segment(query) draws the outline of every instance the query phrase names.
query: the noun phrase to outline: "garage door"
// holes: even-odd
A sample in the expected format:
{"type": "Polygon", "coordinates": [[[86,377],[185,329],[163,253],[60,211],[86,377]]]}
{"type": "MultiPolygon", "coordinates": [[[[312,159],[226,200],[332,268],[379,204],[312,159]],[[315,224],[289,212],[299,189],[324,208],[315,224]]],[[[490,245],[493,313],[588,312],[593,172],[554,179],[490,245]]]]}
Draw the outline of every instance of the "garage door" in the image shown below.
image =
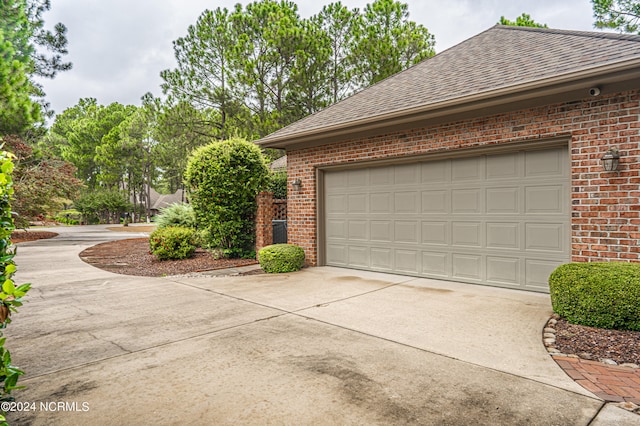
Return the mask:
{"type": "Polygon", "coordinates": [[[328,265],[539,291],[548,292],[548,277],[555,267],[570,260],[569,166],[567,147],[522,151],[404,164],[324,171],[324,260],[328,265]]]}

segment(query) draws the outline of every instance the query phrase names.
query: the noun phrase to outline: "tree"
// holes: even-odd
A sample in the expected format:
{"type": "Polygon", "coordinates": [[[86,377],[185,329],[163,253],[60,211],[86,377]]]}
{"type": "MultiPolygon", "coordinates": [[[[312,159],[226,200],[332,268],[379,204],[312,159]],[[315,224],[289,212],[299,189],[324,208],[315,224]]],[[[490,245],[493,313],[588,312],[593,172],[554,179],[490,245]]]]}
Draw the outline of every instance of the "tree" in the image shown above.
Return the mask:
{"type": "Polygon", "coordinates": [[[255,233],[256,196],[266,183],[269,171],[260,149],[254,144],[238,138],[225,141],[215,142],[197,149],[190,158],[185,176],[185,180],[190,194],[190,200],[196,215],[198,227],[204,231],[206,240],[211,247],[221,249],[228,257],[242,257],[254,251],[255,233]]]}
{"type": "Polygon", "coordinates": [[[83,180],[90,190],[100,186],[100,178],[106,176],[110,171],[104,170],[104,163],[96,161],[97,149],[103,142],[103,138],[134,112],[135,107],[114,103],[107,106],[98,105],[95,98],[86,98],[80,100],[77,105],[66,110],[58,116],[50,130],[47,141],[51,144],[56,146],[56,150],[62,158],[74,164],[78,170],[78,177],[83,180]]]}
{"type": "Polygon", "coordinates": [[[511,21],[507,19],[503,16],[500,17],[498,24],[503,25],[512,26],[531,27],[544,28],[548,28],[546,24],[541,24],[534,21],[531,16],[525,13],[521,13],[523,14],[517,17],[515,21],[511,21]]]}
{"type": "Polygon", "coordinates": [[[44,151],[35,150],[20,138],[16,136],[5,136],[2,140],[4,147],[13,153],[15,166],[13,179],[14,197],[12,205],[14,210],[17,214],[15,218],[16,225],[20,227],[28,227],[30,220],[40,220],[47,216],[53,215],[63,208],[64,204],[68,204],[78,196],[82,183],[75,176],[76,169],[73,165],[58,158],[44,151]]]}
{"type": "Polygon", "coordinates": [[[636,0],[592,0],[594,15],[596,19],[595,26],[598,28],[608,28],[615,29],[621,32],[640,34],[640,1],[636,0]]]}
{"type": "MultiPolygon", "coordinates": [[[[54,31],[45,30],[42,15],[51,8],[50,0],[2,0],[0,4],[0,43],[4,54],[0,57],[0,61],[14,65],[19,62],[22,69],[18,72],[27,78],[19,86],[22,91],[32,98],[39,98],[43,107],[48,107],[43,99],[44,94],[41,87],[33,80],[34,76],[53,78],[58,72],[70,69],[73,64],[62,61],[62,56],[68,53],[66,47],[67,43],[66,34],[67,29],[63,24],[59,23],[54,26],[54,31]],[[37,47],[43,48],[38,52],[37,47]],[[50,53],[43,53],[43,50],[50,53]]],[[[22,118],[37,124],[41,118],[34,110],[39,108],[31,107],[31,114],[26,114],[22,118]]],[[[17,125],[12,131],[23,130],[17,125]]],[[[19,104],[23,110],[25,106],[24,102],[19,104]]],[[[0,96],[5,97],[2,92],[0,96]]]]}
{"type": "Polygon", "coordinates": [[[384,79],[434,55],[434,38],[425,27],[409,20],[408,5],[394,0],[375,0],[372,4],[367,4],[364,10],[364,14],[360,15],[356,29],[352,56],[357,59],[356,72],[360,87],[368,86],[384,79]]]}

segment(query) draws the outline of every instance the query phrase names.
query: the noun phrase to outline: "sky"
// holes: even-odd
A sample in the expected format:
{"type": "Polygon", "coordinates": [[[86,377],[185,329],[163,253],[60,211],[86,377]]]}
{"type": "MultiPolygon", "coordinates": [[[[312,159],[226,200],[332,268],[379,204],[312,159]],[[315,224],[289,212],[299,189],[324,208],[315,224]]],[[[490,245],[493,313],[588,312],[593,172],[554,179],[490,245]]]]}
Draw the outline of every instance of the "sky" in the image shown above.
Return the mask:
{"type": "MultiPolygon", "coordinates": [[[[64,59],[73,63],[72,70],[60,73],[52,80],[40,80],[52,109],[58,114],[77,104],[79,99],[90,97],[105,105],[115,102],[123,104],[141,105],[140,98],[149,91],[155,96],[162,96],[160,71],[176,67],[172,44],[173,40],[186,35],[188,26],[194,23],[205,9],[214,10],[219,7],[233,8],[236,3],[247,5],[249,1],[223,0],[51,0],[51,10],[44,15],[46,27],[51,28],[60,21],[68,28],[68,54],[64,59]]],[[[536,22],[548,24],[549,28],[594,31],[591,0],[403,0],[409,7],[410,19],[424,26],[435,36],[436,52],[441,52],[495,25],[502,15],[511,20],[527,12],[536,22]]],[[[306,18],[318,13],[324,4],[330,4],[332,0],[296,0],[301,18],[306,18]]],[[[341,0],[349,8],[362,8],[373,0],[341,0]]]]}

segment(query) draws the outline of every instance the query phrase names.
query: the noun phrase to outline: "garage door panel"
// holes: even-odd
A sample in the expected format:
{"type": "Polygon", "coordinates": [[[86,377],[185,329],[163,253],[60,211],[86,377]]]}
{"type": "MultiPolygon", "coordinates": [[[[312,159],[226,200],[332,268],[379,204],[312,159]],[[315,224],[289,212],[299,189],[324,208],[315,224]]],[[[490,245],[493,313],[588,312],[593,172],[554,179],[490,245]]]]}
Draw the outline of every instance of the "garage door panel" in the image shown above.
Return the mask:
{"type": "Polygon", "coordinates": [[[356,213],[366,213],[368,209],[368,198],[367,194],[349,194],[347,198],[348,214],[356,213]]]}
{"type": "Polygon", "coordinates": [[[565,191],[563,185],[548,185],[544,186],[529,186],[525,188],[525,213],[538,214],[561,213],[565,211],[564,195],[565,191]]]}
{"type": "Polygon", "coordinates": [[[528,250],[545,251],[549,252],[562,253],[564,250],[564,246],[563,242],[565,239],[564,225],[561,223],[527,223],[525,226],[525,249],[528,250]]]}
{"type": "Polygon", "coordinates": [[[370,223],[370,231],[371,241],[382,242],[392,242],[393,238],[393,221],[389,220],[372,220],[370,223]]]}
{"type": "Polygon", "coordinates": [[[348,246],[348,257],[349,265],[360,267],[368,267],[370,263],[369,262],[370,257],[369,254],[369,248],[361,246],[348,246]]]}
{"type": "Polygon", "coordinates": [[[557,261],[534,259],[528,259],[525,264],[526,272],[525,274],[526,278],[525,287],[532,290],[543,291],[548,292],[548,278],[553,271],[564,262],[559,260],[557,261]]]}
{"type": "Polygon", "coordinates": [[[470,254],[453,254],[452,258],[453,278],[460,279],[479,281],[482,279],[482,256],[470,254]]]}
{"type": "Polygon", "coordinates": [[[434,184],[437,183],[445,183],[450,182],[450,178],[451,170],[450,166],[451,164],[450,160],[445,160],[443,161],[438,161],[423,163],[421,165],[421,182],[424,183],[434,184]]]}
{"type": "Polygon", "coordinates": [[[391,193],[372,193],[370,196],[370,212],[374,214],[388,214],[393,213],[393,202],[392,204],[393,196],[391,193]]]}
{"type": "Polygon", "coordinates": [[[502,179],[511,179],[519,177],[520,173],[520,160],[521,156],[517,153],[508,153],[499,155],[489,156],[487,157],[486,166],[486,176],[487,180],[502,179]]]}
{"type": "Polygon", "coordinates": [[[565,161],[566,157],[562,155],[561,149],[555,149],[551,150],[529,151],[524,153],[525,157],[525,165],[524,167],[525,177],[561,177],[566,175],[567,161],[565,161]]]}
{"type": "Polygon", "coordinates": [[[467,158],[458,159],[452,162],[452,182],[457,183],[463,182],[476,181],[484,178],[483,175],[482,165],[484,162],[484,158],[480,157],[471,157],[467,158]]]}
{"type": "Polygon", "coordinates": [[[451,276],[450,267],[450,257],[448,253],[423,251],[422,254],[422,272],[430,276],[443,278],[447,278],[451,276]]]}
{"type": "Polygon", "coordinates": [[[488,188],[486,191],[486,212],[490,214],[515,214],[519,213],[519,187],[499,187],[497,188],[488,188]]]}
{"type": "Polygon", "coordinates": [[[486,223],[486,246],[490,249],[505,249],[516,250],[520,249],[520,227],[519,223],[489,222],[491,223],[486,223]]]}
{"type": "Polygon", "coordinates": [[[395,270],[402,272],[414,273],[415,274],[419,272],[419,253],[417,250],[413,250],[395,249],[395,270]]]}
{"type": "Polygon", "coordinates": [[[456,189],[452,191],[452,213],[456,214],[459,213],[481,213],[481,196],[482,190],[478,188],[474,188],[470,189],[456,189]]]}
{"type": "Polygon", "coordinates": [[[329,239],[347,239],[347,221],[344,219],[330,219],[325,223],[327,223],[326,230],[326,234],[329,239]]]}
{"type": "Polygon", "coordinates": [[[520,277],[521,260],[518,258],[509,257],[487,256],[486,262],[487,278],[488,282],[513,286],[519,285],[520,277]]]}
{"type": "Polygon", "coordinates": [[[422,191],[421,196],[421,212],[428,214],[440,214],[449,212],[449,206],[450,192],[443,190],[431,190],[427,191],[422,191]]]}
{"type": "Polygon", "coordinates": [[[452,222],[452,245],[456,246],[471,247],[479,247],[482,245],[481,234],[482,224],[479,222],[452,222]]]}
{"type": "Polygon", "coordinates": [[[325,204],[325,258],[328,265],[378,270],[417,276],[457,280],[467,282],[548,292],[548,276],[557,266],[570,260],[570,207],[568,150],[552,148],[539,151],[518,151],[467,158],[461,158],[325,172],[324,200],[325,204]]]}
{"type": "Polygon", "coordinates": [[[388,248],[376,247],[372,247],[370,251],[371,257],[371,267],[378,270],[382,269],[391,271],[393,268],[393,251],[388,248]]]}
{"type": "Polygon", "coordinates": [[[449,234],[449,222],[441,221],[423,221],[422,224],[421,241],[423,244],[436,245],[446,245],[450,243],[449,234]]]}
{"type": "Polygon", "coordinates": [[[365,187],[369,185],[369,169],[356,169],[350,171],[347,175],[347,186],[352,188],[355,187],[365,187]]]}
{"type": "Polygon", "coordinates": [[[404,165],[394,166],[394,184],[399,185],[415,184],[419,183],[419,171],[420,173],[419,165],[415,164],[408,164],[404,165]]]}
{"type": "Polygon", "coordinates": [[[394,200],[394,209],[395,213],[400,214],[418,214],[418,206],[420,205],[418,195],[418,191],[407,191],[403,192],[399,192],[395,193],[394,200]]]}

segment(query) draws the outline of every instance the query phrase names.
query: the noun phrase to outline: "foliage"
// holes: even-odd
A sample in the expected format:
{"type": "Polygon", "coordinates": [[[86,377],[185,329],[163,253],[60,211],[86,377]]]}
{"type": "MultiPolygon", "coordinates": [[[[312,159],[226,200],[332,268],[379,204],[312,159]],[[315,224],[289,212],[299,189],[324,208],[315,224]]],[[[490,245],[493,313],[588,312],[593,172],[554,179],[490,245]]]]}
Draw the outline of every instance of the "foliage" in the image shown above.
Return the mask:
{"type": "Polygon", "coordinates": [[[364,12],[359,18],[354,47],[352,53],[357,60],[355,68],[355,75],[363,88],[384,79],[434,55],[434,38],[425,27],[409,20],[409,13],[407,5],[394,0],[376,0],[372,3],[366,5],[364,12]]]}
{"type": "Polygon", "coordinates": [[[530,15],[524,13],[518,17],[517,17],[515,21],[511,21],[502,16],[497,24],[511,26],[531,27],[544,28],[548,28],[546,24],[541,24],[536,22],[532,19],[530,15]]]}
{"type": "MultiPolygon", "coordinates": [[[[13,194],[13,187],[12,174],[13,170],[12,155],[3,150],[0,154],[0,328],[5,328],[11,321],[10,316],[12,312],[17,313],[17,308],[22,306],[22,299],[30,289],[30,284],[23,284],[17,287],[12,278],[17,269],[14,262],[15,250],[11,248],[10,236],[14,228],[11,209],[11,198],[13,194]]],[[[17,385],[18,378],[24,372],[12,365],[10,352],[4,347],[6,340],[0,331],[0,401],[12,401],[11,392],[16,389],[21,389],[17,385]]],[[[0,417],[0,421],[5,422],[4,413],[0,417]]]]}
{"type": "Polygon", "coordinates": [[[574,263],[562,265],[551,274],[549,281],[552,305],[555,312],[564,317],[570,322],[583,325],[602,328],[640,331],[640,264],[630,263],[613,263],[574,263]]]}
{"type": "Polygon", "coordinates": [[[57,223],[63,223],[69,225],[78,225],[82,218],[82,214],[75,209],[69,209],[58,212],[53,218],[57,223]]]}
{"type": "Polygon", "coordinates": [[[174,203],[160,210],[160,213],[154,218],[158,229],[175,226],[196,229],[196,217],[193,208],[190,204],[182,203],[174,203]]]}
{"type": "Polygon", "coordinates": [[[17,214],[15,220],[17,227],[28,227],[30,221],[37,220],[50,216],[62,208],[64,203],[69,203],[78,196],[82,184],[75,176],[76,169],[73,165],[58,158],[45,151],[35,149],[18,136],[7,136],[2,139],[6,148],[15,155],[14,186],[15,193],[12,204],[14,210],[17,214]]]}
{"type": "Polygon", "coordinates": [[[596,21],[594,25],[598,28],[608,28],[615,29],[621,32],[640,34],[640,1],[636,0],[591,0],[596,21]]]}
{"type": "Polygon", "coordinates": [[[258,253],[258,260],[262,269],[268,273],[278,273],[299,271],[304,266],[305,256],[304,250],[299,246],[288,244],[275,244],[262,248],[258,253]]]}
{"type": "Polygon", "coordinates": [[[287,175],[286,171],[277,171],[270,174],[266,190],[273,193],[275,199],[287,199],[287,175]]]}
{"type": "Polygon", "coordinates": [[[199,228],[205,230],[208,245],[213,248],[222,248],[229,257],[241,257],[248,254],[253,249],[255,238],[256,195],[265,186],[268,174],[268,169],[259,148],[254,144],[238,138],[234,138],[227,141],[215,142],[195,150],[188,163],[185,179],[199,228]]]}
{"type": "Polygon", "coordinates": [[[296,4],[291,1],[260,0],[243,6],[239,3],[232,11],[222,8],[204,12],[188,30],[187,35],[174,41],[174,51],[178,64],[176,69],[162,71],[163,91],[174,103],[185,102],[200,110],[215,110],[210,116],[213,137],[224,139],[236,135],[251,139],[268,134],[351,94],[355,91],[408,67],[433,54],[433,36],[422,26],[408,20],[408,6],[394,0],[376,0],[362,12],[357,9],[349,10],[339,2],[325,6],[318,15],[303,20],[299,15],[296,4]]]}
{"type": "Polygon", "coordinates": [[[74,203],[74,207],[82,214],[84,223],[118,223],[120,217],[123,213],[131,211],[133,207],[127,199],[125,194],[117,190],[101,189],[84,192],[80,198],[74,203]]]}
{"type": "Polygon", "coordinates": [[[177,226],[172,226],[164,228],[158,229],[151,233],[149,241],[150,243],[150,250],[159,260],[182,259],[192,257],[196,249],[194,239],[196,231],[194,229],[177,226]]]}
{"type": "Polygon", "coordinates": [[[0,73],[0,134],[16,133],[20,134],[35,124],[42,124],[42,107],[46,106],[42,98],[44,94],[40,85],[35,82],[34,76],[53,78],[58,72],[70,69],[72,64],[62,62],[62,55],[67,53],[66,27],[60,23],[56,24],[53,31],[45,30],[42,15],[50,9],[50,0],[2,0],[0,4],[0,73]]]}

